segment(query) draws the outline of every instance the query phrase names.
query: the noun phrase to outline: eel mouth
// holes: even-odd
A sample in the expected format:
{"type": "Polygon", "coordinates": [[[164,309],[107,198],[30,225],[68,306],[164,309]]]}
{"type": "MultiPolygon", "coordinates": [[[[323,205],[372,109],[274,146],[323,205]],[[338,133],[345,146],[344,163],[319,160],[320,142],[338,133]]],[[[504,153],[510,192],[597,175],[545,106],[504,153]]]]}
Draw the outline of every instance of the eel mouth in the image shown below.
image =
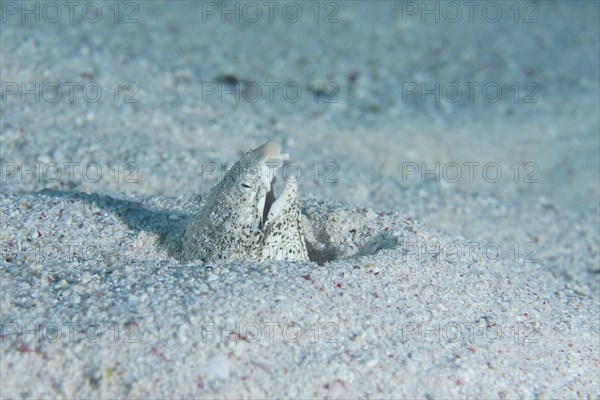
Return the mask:
{"type": "Polygon", "coordinates": [[[283,187],[277,198],[275,198],[274,189],[275,178],[271,183],[271,187],[264,200],[263,217],[263,227],[273,223],[277,220],[280,215],[290,208],[294,206],[295,197],[297,196],[297,185],[295,181],[291,180],[284,180],[283,187]]]}
{"type": "Polygon", "coordinates": [[[265,200],[263,212],[263,216],[262,220],[266,223],[269,212],[273,204],[276,200],[274,192],[274,186],[276,179],[274,176],[271,182],[269,192],[267,192],[265,200]]]}
{"type": "MultiPolygon", "coordinates": [[[[266,162],[275,162],[279,164],[277,168],[273,169],[275,175],[271,178],[269,191],[266,194],[264,201],[264,205],[262,215],[263,226],[266,224],[270,211],[273,210],[275,216],[281,208],[275,196],[274,189],[277,171],[284,161],[289,160],[289,153],[281,153],[281,144],[275,141],[271,140],[256,149],[255,152],[266,162]],[[277,203],[277,207],[272,207],[277,203]]],[[[284,187],[279,196],[281,197],[285,191],[287,182],[284,182],[284,187]]]]}

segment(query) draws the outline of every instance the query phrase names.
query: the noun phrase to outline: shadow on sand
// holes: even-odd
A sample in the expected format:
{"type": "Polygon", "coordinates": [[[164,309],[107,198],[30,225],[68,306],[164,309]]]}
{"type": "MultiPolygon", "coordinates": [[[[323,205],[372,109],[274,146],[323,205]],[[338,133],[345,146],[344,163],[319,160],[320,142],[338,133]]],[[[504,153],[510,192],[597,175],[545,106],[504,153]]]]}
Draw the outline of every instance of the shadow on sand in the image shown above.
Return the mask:
{"type": "Polygon", "coordinates": [[[94,193],[90,194],[82,192],[63,191],[51,189],[44,189],[38,193],[48,196],[65,199],[69,199],[83,201],[90,204],[93,204],[117,216],[132,229],[139,232],[145,231],[155,233],[159,236],[159,246],[166,250],[168,255],[180,261],[182,243],[188,221],[191,215],[167,210],[151,210],[141,202],[114,198],[110,196],[101,194],[94,193]]]}

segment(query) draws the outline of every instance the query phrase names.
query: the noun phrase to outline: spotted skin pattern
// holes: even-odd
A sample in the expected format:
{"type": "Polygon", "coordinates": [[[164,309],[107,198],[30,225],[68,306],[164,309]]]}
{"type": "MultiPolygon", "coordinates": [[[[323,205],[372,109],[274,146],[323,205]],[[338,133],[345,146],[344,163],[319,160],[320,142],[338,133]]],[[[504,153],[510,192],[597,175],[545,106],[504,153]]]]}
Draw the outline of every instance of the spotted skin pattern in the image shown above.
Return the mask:
{"type": "Polygon", "coordinates": [[[302,224],[300,210],[300,200],[296,183],[290,182],[289,190],[291,191],[289,194],[284,190],[283,194],[287,196],[286,201],[287,206],[276,216],[270,215],[268,219],[268,223],[263,240],[261,260],[294,260],[308,261],[308,255],[302,230],[302,224]]]}
{"type": "Polygon", "coordinates": [[[302,231],[299,194],[297,184],[290,180],[285,181],[283,189],[278,199],[274,197],[273,186],[278,169],[289,156],[280,153],[281,147],[277,142],[269,141],[258,148],[248,152],[227,172],[222,181],[212,189],[199,213],[188,225],[184,239],[182,257],[184,261],[201,261],[207,263],[227,263],[246,260],[265,261],[308,261],[308,255],[302,231]]]}

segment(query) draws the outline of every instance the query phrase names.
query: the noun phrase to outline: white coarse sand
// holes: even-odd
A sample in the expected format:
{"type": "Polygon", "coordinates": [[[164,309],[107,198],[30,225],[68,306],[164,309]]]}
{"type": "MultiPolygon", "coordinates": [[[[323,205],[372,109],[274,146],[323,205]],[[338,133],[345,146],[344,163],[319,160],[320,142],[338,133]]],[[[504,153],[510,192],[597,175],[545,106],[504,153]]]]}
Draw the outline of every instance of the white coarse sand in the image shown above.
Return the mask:
{"type": "Polygon", "coordinates": [[[3,229],[2,307],[4,332],[2,350],[3,392],[18,397],[193,397],[312,398],[340,392],[340,397],[564,397],[594,397],[598,382],[593,372],[597,365],[598,299],[589,286],[570,282],[545,268],[552,256],[535,263],[522,263],[505,256],[497,261],[460,238],[454,238],[397,213],[386,213],[309,198],[305,203],[307,238],[316,262],[225,265],[183,264],[177,261],[184,224],[195,201],[190,198],[119,198],[48,190],[32,195],[2,195],[2,216],[12,222],[3,229]],[[459,253],[472,247],[472,254],[459,253]]]}
{"type": "Polygon", "coordinates": [[[599,399],[600,395],[600,3],[593,1],[438,2],[434,1],[229,2],[191,1],[43,2],[0,1],[0,398],[246,398],[393,398],[599,399]],[[309,262],[252,262],[221,264],[182,261],[181,248],[187,224],[203,205],[208,192],[246,151],[270,140],[279,141],[290,159],[281,170],[276,193],[286,178],[298,180],[309,262]]]}

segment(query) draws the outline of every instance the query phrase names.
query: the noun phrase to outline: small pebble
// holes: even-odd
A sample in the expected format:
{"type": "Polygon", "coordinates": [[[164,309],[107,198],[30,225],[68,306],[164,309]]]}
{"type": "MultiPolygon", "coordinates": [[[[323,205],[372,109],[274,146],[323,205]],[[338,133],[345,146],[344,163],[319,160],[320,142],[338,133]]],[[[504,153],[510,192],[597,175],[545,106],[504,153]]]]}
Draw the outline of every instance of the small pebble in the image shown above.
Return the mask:
{"type": "Polygon", "coordinates": [[[228,379],[230,374],[230,363],[226,355],[221,353],[208,360],[207,364],[208,374],[217,379],[228,379]]]}
{"type": "Polygon", "coordinates": [[[369,359],[364,363],[365,367],[369,368],[373,368],[374,367],[378,364],[378,360],[376,358],[373,358],[369,359]]]}

